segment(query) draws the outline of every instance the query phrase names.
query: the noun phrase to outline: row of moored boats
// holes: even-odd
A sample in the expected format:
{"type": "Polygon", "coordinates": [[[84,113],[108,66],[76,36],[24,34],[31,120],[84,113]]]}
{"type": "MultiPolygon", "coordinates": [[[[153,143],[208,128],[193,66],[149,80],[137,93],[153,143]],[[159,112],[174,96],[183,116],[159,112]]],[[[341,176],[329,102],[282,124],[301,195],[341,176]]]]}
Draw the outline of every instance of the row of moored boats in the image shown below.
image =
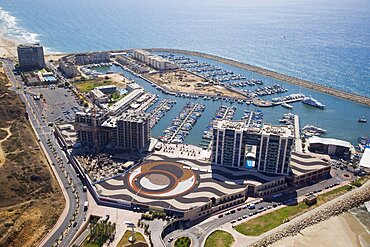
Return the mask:
{"type": "Polygon", "coordinates": [[[159,138],[162,142],[180,144],[184,142],[185,137],[186,137],[201,115],[205,108],[206,107],[202,104],[187,103],[184,107],[178,116],[174,119],[173,119],[172,123],[169,127],[164,130],[164,135],[159,138]]]}

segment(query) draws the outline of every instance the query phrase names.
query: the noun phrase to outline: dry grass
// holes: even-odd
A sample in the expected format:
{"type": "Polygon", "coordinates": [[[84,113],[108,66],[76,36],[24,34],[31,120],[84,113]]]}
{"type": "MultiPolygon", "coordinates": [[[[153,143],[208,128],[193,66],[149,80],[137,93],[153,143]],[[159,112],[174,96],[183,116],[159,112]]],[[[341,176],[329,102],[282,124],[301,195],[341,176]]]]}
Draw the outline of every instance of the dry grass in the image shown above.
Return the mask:
{"type": "Polygon", "coordinates": [[[3,142],[2,146],[5,156],[5,163],[0,169],[0,246],[36,246],[49,230],[53,227],[64,207],[64,199],[56,180],[51,171],[44,156],[39,147],[36,138],[30,125],[26,117],[25,107],[17,95],[13,92],[9,91],[5,85],[8,83],[7,79],[4,74],[0,72],[0,93],[7,93],[5,97],[0,98],[0,128],[9,128],[12,134],[9,139],[3,142]]]}

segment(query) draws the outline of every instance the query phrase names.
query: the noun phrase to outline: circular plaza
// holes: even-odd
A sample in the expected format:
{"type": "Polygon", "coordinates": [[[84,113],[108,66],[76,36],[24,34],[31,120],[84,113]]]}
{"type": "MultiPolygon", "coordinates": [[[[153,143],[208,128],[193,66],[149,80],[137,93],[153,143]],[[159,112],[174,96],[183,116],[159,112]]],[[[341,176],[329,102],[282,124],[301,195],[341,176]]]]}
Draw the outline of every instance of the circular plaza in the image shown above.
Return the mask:
{"type": "Polygon", "coordinates": [[[177,162],[159,161],[150,162],[144,163],[136,167],[126,174],[124,178],[127,189],[133,193],[140,196],[150,198],[158,198],[169,199],[184,195],[192,192],[198,183],[198,177],[196,173],[190,169],[185,169],[183,164],[177,162]]]}

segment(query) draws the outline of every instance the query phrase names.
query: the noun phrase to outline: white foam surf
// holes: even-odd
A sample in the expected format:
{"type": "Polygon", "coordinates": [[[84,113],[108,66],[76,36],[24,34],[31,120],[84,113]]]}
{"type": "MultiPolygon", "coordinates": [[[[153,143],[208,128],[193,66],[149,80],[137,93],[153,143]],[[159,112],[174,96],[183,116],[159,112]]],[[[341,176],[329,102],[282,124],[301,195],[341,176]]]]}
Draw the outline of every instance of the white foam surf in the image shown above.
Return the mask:
{"type": "MultiPolygon", "coordinates": [[[[6,38],[12,39],[16,41],[17,43],[28,44],[40,43],[39,34],[31,32],[22,27],[19,23],[18,19],[7,11],[3,9],[0,6],[0,35],[6,38]]],[[[45,52],[46,54],[50,54],[59,53],[47,47],[44,47],[45,52]]]]}
{"type": "Polygon", "coordinates": [[[26,44],[36,43],[40,42],[38,34],[30,32],[20,26],[16,17],[11,15],[8,11],[6,11],[0,7],[0,29],[2,29],[2,35],[3,35],[9,38],[14,39],[21,43],[28,43],[26,44]]]}

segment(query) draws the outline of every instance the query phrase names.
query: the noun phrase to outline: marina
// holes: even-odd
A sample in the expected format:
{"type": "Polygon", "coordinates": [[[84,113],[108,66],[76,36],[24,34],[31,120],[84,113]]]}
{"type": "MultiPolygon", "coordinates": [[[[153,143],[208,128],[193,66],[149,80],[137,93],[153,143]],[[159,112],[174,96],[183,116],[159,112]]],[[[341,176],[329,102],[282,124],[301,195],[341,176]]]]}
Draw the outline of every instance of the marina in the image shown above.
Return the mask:
{"type": "Polygon", "coordinates": [[[153,128],[164,116],[172,107],[177,102],[174,100],[168,99],[164,99],[151,111],[150,124],[150,128],[153,128]]]}
{"type": "MultiPolygon", "coordinates": [[[[285,102],[295,108],[291,109],[282,107],[264,107],[263,109],[265,122],[273,124],[281,124],[279,120],[283,114],[289,112],[300,115],[300,122],[302,126],[312,124],[328,130],[327,137],[337,138],[347,140],[353,143],[357,143],[357,136],[370,136],[367,123],[358,123],[358,118],[352,119],[354,114],[358,116],[369,115],[370,111],[367,106],[333,96],[314,91],[281,81],[262,75],[212,60],[201,57],[193,57],[200,63],[207,63],[212,66],[221,67],[227,70],[232,70],[236,73],[242,73],[248,78],[253,78],[263,81],[264,86],[278,84],[289,90],[279,95],[272,95],[260,96],[277,106],[285,102]],[[306,95],[311,95],[315,98],[320,100],[325,99],[326,108],[321,110],[316,110],[315,108],[305,104],[295,104],[303,99],[306,95]],[[353,126],[349,132],[340,131],[341,126],[353,126]],[[335,121],[335,127],[331,124],[335,121]]],[[[252,104],[248,104],[248,101],[241,101],[219,97],[201,96],[195,97],[187,94],[168,92],[134,72],[117,65],[113,65],[110,70],[116,72],[121,73],[126,77],[134,81],[141,86],[148,92],[159,95],[159,99],[173,99],[177,102],[158,122],[152,129],[152,135],[157,138],[163,135],[163,131],[168,127],[168,123],[172,121],[189,101],[205,105],[208,113],[199,118],[196,124],[184,139],[184,143],[198,145],[203,141],[202,137],[206,126],[210,125],[213,117],[220,105],[232,106],[233,104],[237,103],[234,119],[237,120],[242,118],[244,114],[244,110],[253,111],[260,108],[252,104]]],[[[153,106],[147,110],[153,109],[158,103],[153,106]]],[[[194,59],[189,54],[189,59],[194,59]]],[[[252,89],[258,85],[249,87],[252,89]]]]}
{"type": "Polygon", "coordinates": [[[163,142],[168,143],[179,144],[183,143],[185,138],[196,123],[198,118],[201,116],[206,106],[199,104],[187,103],[183,108],[178,117],[174,118],[171,125],[167,129],[163,131],[165,135],[158,138],[163,142]]]}
{"type": "Polygon", "coordinates": [[[242,118],[246,123],[246,125],[252,127],[261,128],[264,115],[262,111],[261,110],[257,110],[253,111],[244,110],[244,115],[242,118]]]}
{"type": "Polygon", "coordinates": [[[301,131],[302,135],[306,137],[319,136],[326,133],[327,131],[327,130],[311,125],[307,125],[303,127],[301,131]]]}
{"type": "Polygon", "coordinates": [[[207,126],[203,132],[202,139],[203,139],[200,143],[200,144],[203,148],[208,149],[210,145],[213,135],[213,130],[214,122],[217,120],[232,120],[236,110],[236,106],[229,106],[221,105],[213,117],[211,123],[207,126]]]}

